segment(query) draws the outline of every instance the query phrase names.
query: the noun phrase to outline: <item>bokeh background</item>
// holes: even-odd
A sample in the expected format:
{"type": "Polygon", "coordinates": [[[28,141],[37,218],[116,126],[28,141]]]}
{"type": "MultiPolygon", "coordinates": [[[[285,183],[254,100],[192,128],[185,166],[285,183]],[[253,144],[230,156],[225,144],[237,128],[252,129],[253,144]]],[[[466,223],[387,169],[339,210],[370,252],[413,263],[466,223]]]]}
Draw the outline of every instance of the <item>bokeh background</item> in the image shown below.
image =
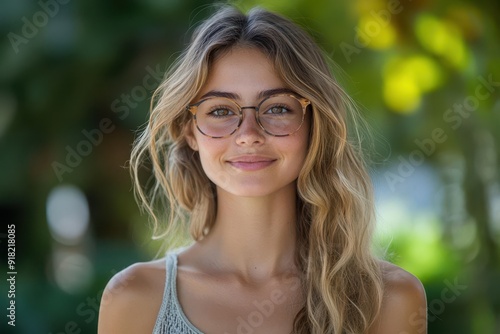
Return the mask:
{"type": "MultiPolygon", "coordinates": [[[[113,274],[134,262],[149,260],[157,254],[161,241],[151,241],[147,217],[141,215],[134,200],[126,164],[134,137],[147,118],[151,95],[163,74],[188,41],[195,24],[211,13],[210,1],[180,0],[85,0],[11,0],[0,4],[0,193],[2,262],[0,333],[96,333],[100,293],[113,274]],[[7,228],[12,223],[16,229],[16,327],[7,326],[7,228]]],[[[320,0],[238,1],[242,9],[258,5],[280,12],[307,29],[339,66],[338,78],[360,106],[375,135],[372,174],[376,190],[378,225],[376,243],[387,258],[418,276],[426,287],[428,301],[429,333],[500,333],[500,181],[499,177],[500,129],[500,5],[499,1],[362,0],[342,1],[320,0]]]]}

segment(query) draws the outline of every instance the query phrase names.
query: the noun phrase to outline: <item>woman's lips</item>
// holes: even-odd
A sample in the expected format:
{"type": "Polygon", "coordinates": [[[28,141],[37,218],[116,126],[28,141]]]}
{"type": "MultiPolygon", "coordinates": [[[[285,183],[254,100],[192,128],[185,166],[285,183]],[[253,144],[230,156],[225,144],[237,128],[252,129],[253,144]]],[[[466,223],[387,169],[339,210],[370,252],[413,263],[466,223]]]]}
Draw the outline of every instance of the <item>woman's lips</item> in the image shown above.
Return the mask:
{"type": "Polygon", "coordinates": [[[232,166],[238,169],[248,171],[253,171],[262,169],[267,167],[274,163],[277,160],[275,159],[259,157],[250,156],[248,157],[242,157],[229,160],[228,159],[228,163],[232,166]]]}

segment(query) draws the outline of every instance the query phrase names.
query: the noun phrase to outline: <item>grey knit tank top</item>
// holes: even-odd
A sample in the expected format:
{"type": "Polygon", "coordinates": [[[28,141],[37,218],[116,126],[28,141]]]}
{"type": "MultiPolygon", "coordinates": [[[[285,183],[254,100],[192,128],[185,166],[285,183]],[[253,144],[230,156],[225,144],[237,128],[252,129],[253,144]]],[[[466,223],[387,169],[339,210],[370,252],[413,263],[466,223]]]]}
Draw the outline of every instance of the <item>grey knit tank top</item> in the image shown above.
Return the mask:
{"type": "Polygon", "coordinates": [[[166,280],[162,304],[160,309],[158,315],[154,329],[152,334],[204,334],[200,330],[195,327],[187,318],[183,312],[177,297],[176,281],[177,271],[177,254],[185,248],[181,248],[170,251],[166,255],[166,280]]]}

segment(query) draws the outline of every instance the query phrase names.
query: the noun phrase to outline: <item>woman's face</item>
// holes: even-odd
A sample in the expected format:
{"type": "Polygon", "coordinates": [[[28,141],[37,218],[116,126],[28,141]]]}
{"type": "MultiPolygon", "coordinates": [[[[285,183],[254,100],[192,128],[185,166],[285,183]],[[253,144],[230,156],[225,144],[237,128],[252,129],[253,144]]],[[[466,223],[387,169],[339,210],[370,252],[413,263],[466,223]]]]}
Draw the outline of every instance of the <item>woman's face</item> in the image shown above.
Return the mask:
{"type": "MultiPolygon", "coordinates": [[[[219,192],[224,191],[237,196],[266,196],[281,191],[296,191],[295,181],[303,165],[308,145],[309,119],[307,113],[301,128],[291,135],[283,137],[271,136],[261,129],[255,118],[255,109],[243,109],[243,122],[235,133],[225,138],[211,138],[200,133],[193,122],[187,132],[187,140],[192,149],[199,151],[202,166],[207,176],[217,187],[219,192]]],[[[288,88],[276,74],[271,62],[262,52],[256,49],[237,47],[214,61],[210,69],[207,82],[194,102],[198,101],[200,97],[223,92],[234,96],[234,100],[241,106],[257,106],[262,99],[262,94],[271,90],[288,88]]]]}

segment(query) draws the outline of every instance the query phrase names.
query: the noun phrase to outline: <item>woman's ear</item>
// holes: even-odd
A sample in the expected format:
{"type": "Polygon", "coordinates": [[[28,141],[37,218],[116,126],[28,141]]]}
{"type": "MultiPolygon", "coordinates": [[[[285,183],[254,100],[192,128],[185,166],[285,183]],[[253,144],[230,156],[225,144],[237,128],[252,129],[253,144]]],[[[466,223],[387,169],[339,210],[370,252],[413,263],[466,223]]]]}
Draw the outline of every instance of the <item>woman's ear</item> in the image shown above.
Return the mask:
{"type": "Polygon", "coordinates": [[[187,142],[190,148],[195,151],[198,151],[198,146],[197,141],[194,134],[193,127],[193,122],[190,120],[184,125],[184,129],[183,129],[185,136],[187,142]]]}

